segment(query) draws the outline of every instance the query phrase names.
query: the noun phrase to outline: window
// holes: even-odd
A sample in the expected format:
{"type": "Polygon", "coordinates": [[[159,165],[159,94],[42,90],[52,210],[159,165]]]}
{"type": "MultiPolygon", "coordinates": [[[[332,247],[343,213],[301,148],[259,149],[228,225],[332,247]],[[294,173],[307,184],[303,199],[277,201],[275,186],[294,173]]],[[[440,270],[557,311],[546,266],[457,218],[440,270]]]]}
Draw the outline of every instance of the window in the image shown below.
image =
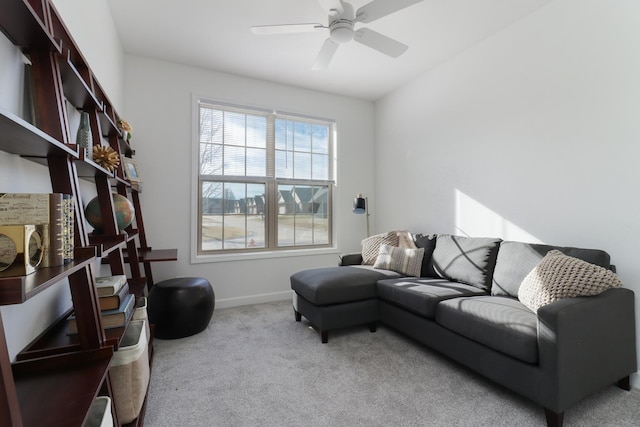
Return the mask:
{"type": "Polygon", "coordinates": [[[331,214],[332,210],[334,122],[257,109],[251,109],[198,101],[199,132],[198,211],[198,254],[228,253],[234,251],[257,251],[330,246],[332,233],[331,214]]]}

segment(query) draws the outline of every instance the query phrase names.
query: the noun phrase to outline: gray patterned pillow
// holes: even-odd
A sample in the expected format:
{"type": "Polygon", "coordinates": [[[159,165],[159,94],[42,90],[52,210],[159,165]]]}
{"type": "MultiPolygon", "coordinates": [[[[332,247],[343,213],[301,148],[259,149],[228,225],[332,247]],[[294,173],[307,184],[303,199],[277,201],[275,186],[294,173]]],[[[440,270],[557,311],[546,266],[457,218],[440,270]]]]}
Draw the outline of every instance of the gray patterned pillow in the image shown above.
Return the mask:
{"type": "Polygon", "coordinates": [[[435,249],[431,258],[432,269],[438,277],[471,285],[489,291],[499,245],[501,240],[496,238],[471,237],[448,235],[437,235],[435,249]]]}
{"type": "Polygon", "coordinates": [[[379,253],[373,266],[374,268],[394,271],[409,276],[420,277],[423,255],[424,257],[424,248],[415,249],[401,248],[383,244],[380,247],[379,253]]]}
{"type": "Polygon", "coordinates": [[[362,265],[373,265],[375,262],[381,245],[386,244],[392,246],[398,246],[398,235],[396,231],[392,231],[376,235],[367,238],[362,241],[362,265]]]}
{"type": "Polygon", "coordinates": [[[548,252],[540,262],[524,279],[518,291],[518,297],[521,302],[535,313],[540,307],[561,299],[582,296],[590,296],[597,295],[610,288],[623,286],[617,275],[610,270],[564,254],[556,249],[548,252]]]}

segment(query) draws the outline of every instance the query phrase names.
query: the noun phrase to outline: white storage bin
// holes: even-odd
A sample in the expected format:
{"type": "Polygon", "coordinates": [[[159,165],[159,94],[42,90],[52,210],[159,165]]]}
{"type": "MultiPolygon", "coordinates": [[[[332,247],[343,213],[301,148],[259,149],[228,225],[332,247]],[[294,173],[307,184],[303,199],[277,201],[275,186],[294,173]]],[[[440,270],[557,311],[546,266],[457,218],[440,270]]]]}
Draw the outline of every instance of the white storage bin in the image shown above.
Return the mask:
{"type": "Polygon", "coordinates": [[[148,387],[150,372],[148,354],[147,338],[145,328],[145,322],[141,320],[132,320],[124,335],[119,348],[114,354],[109,370],[111,379],[113,397],[119,422],[125,424],[134,420],[140,413],[148,387]]]}
{"type": "Polygon", "coordinates": [[[98,396],[94,401],[89,411],[85,425],[85,427],[114,427],[112,412],[111,411],[111,399],[107,396],[98,396]]]}

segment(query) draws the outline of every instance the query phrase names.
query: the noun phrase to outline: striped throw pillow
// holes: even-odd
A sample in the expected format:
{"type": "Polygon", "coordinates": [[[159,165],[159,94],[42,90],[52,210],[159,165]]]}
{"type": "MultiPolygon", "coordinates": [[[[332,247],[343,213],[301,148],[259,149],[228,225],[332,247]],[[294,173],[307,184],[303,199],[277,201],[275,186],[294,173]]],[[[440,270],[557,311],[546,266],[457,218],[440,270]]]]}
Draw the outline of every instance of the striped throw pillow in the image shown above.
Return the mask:
{"type": "Polygon", "coordinates": [[[394,271],[409,276],[420,277],[422,265],[422,261],[424,254],[424,248],[414,249],[409,249],[396,247],[382,244],[380,247],[379,253],[373,266],[374,268],[394,271]]]}

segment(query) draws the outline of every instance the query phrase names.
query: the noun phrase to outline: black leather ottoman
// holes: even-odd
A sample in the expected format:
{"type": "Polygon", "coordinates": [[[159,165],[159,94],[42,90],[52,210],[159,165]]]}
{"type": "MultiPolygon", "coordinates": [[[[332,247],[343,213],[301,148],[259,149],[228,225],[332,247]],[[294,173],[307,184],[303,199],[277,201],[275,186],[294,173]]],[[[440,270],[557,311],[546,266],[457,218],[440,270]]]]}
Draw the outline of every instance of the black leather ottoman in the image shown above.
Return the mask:
{"type": "Polygon", "coordinates": [[[162,339],[172,339],[186,337],[196,334],[204,330],[209,323],[213,314],[215,303],[215,294],[209,281],[203,278],[187,277],[180,277],[159,282],[153,286],[149,292],[147,306],[150,324],[155,324],[155,337],[162,339]]]}
{"type": "Polygon", "coordinates": [[[291,286],[294,292],[293,301],[294,312],[296,321],[301,321],[302,315],[319,330],[322,343],[328,343],[328,331],[363,324],[369,324],[371,333],[376,331],[378,316],[378,301],[376,297],[376,284],[378,280],[400,276],[395,273],[350,266],[342,266],[304,270],[290,276],[291,286]]]}

